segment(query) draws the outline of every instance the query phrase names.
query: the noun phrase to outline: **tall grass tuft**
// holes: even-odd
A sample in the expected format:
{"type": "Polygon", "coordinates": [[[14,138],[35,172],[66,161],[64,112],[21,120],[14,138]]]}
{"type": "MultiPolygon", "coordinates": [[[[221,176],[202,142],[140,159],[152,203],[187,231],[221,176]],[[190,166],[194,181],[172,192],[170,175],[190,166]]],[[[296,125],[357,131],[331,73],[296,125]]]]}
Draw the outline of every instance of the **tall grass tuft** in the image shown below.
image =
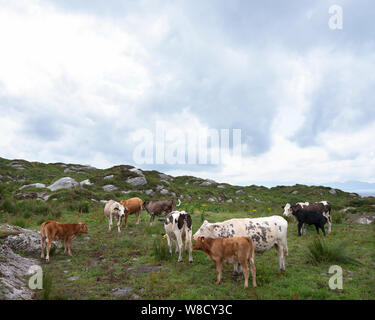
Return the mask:
{"type": "Polygon", "coordinates": [[[42,298],[44,300],[48,300],[50,299],[50,295],[52,290],[52,278],[50,274],[46,272],[44,273],[43,274],[43,281],[42,298]]]}
{"type": "Polygon", "coordinates": [[[356,259],[352,258],[347,248],[347,242],[341,241],[334,243],[327,243],[324,239],[320,238],[316,238],[313,242],[308,245],[309,257],[310,262],[316,265],[320,263],[329,263],[327,262],[336,263],[340,263],[358,265],[362,265],[362,263],[356,259]]]}
{"type": "Polygon", "coordinates": [[[157,261],[170,261],[171,259],[171,255],[169,252],[169,248],[167,244],[167,240],[158,238],[157,238],[153,240],[152,253],[154,257],[157,261]]]}

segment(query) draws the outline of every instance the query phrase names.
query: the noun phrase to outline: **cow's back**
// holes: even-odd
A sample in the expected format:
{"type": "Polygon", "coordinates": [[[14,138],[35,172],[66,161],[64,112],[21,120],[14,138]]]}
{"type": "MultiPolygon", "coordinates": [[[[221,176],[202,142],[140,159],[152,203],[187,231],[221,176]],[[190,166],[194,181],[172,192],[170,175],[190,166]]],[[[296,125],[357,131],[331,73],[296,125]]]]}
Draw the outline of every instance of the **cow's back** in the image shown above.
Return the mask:
{"type": "Polygon", "coordinates": [[[128,214],[129,214],[140,211],[141,210],[143,202],[139,197],[135,197],[127,200],[122,200],[121,203],[123,206],[127,208],[127,210],[128,214]]]}
{"type": "Polygon", "coordinates": [[[104,209],[104,215],[108,217],[109,217],[110,213],[110,208],[113,203],[115,203],[115,201],[114,200],[110,200],[106,202],[104,209]]]}

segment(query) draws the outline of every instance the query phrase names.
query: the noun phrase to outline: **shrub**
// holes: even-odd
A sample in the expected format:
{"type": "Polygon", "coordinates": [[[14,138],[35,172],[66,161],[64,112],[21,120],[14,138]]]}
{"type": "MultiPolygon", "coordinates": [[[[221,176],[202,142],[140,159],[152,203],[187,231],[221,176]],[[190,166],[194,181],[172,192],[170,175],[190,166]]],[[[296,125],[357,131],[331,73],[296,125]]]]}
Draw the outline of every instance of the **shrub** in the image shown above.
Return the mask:
{"type": "Polygon", "coordinates": [[[320,238],[316,238],[313,242],[308,245],[309,259],[312,264],[326,263],[330,262],[335,263],[341,263],[357,265],[362,265],[362,263],[355,259],[351,257],[347,249],[347,243],[342,241],[328,244],[324,239],[320,238]]]}
{"type": "Polygon", "coordinates": [[[52,288],[52,278],[49,273],[45,272],[44,274],[43,272],[43,281],[42,298],[44,300],[49,300],[52,288]]]}
{"type": "Polygon", "coordinates": [[[171,255],[169,252],[169,248],[165,239],[161,238],[155,238],[153,242],[152,253],[154,257],[157,261],[170,261],[171,259],[171,255]]]}

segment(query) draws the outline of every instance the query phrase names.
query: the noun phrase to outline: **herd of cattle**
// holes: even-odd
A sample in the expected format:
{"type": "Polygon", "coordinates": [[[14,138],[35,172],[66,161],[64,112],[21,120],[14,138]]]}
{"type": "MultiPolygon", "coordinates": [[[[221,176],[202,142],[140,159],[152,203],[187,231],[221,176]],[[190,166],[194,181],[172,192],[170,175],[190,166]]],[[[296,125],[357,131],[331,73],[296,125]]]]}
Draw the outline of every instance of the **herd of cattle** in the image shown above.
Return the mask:
{"type": "MultiPolygon", "coordinates": [[[[153,223],[155,216],[165,217],[164,226],[170,254],[174,243],[176,244],[176,250],[179,254],[178,261],[182,261],[182,256],[185,240],[185,247],[189,252],[189,262],[193,263],[192,250],[202,250],[216,263],[217,277],[217,284],[221,282],[222,263],[226,261],[234,264],[234,273],[239,273],[238,268],[240,264],[245,280],[244,288],[248,288],[249,268],[247,264],[249,261],[252,278],[252,285],[256,288],[256,269],[254,263],[254,254],[264,252],[275,246],[278,256],[279,272],[285,271],[285,258],[288,254],[287,237],[288,222],[282,217],[277,215],[258,218],[237,218],[215,223],[209,223],[206,219],[196,233],[192,236],[192,218],[188,212],[174,210],[182,203],[175,204],[174,200],[156,200],[143,202],[140,198],[136,197],[118,202],[111,200],[106,203],[103,214],[108,218],[110,232],[113,224],[113,220],[117,221],[118,232],[121,232],[121,227],[124,219],[126,228],[129,214],[136,214],[136,222],[138,226],[142,210],[146,210],[150,216],[150,226],[153,223]]],[[[324,224],[328,223],[328,233],[331,233],[331,205],[326,201],[312,203],[306,202],[293,205],[288,203],[283,207],[284,211],[283,216],[293,216],[298,224],[298,235],[300,236],[306,232],[306,224],[314,225],[319,235],[319,227],[325,236],[324,224]]],[[[46,261],[49,262],[49,254],[51,245],[54,240],[64,240],[65,255],[67,251],[71,257],[71,242],[75,235],[88,232],[87,224],[60,223],[52,221],[46,221],[41,226],[42,252],[40,258],[44,258],[45,242],[47,238],[46,255],[46,261]]]]}

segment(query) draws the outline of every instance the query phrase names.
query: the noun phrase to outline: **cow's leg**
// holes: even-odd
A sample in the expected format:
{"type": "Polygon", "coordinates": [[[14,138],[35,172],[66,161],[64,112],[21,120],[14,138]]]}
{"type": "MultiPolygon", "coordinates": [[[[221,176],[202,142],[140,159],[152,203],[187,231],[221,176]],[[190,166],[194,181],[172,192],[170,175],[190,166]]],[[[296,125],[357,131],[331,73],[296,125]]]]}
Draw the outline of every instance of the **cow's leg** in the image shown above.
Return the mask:
{"type": "Polygon", "coordinates": [[[43,235],[41,235],[41,258],[44,258],[44,254],[45,244],[46,237],[43,235]]]}
{"type": "Polygon", "coordinates": [[[317,224],[315,224],[315,229],[316,227],[317,234],[319,234],[319,225],[317,224]]]}
{"type": "Polygon", "coordinates": [[[172,255],[172,242],[167,232],[166,236],[169,249],[170,254],[172,255]]]}
{"type": "Polygon", "coordinates": [[[248,288],[249,269],[247,265],[247,262],[245,257],[243,257],[240,262],[241,264],[244,276],[244,289],[248,288]]]}
{"type": "Polygon", "coordinates": [[[216,284],[219,284],[221,282],[222,270],[222,261],[218,260],[216,261],[214,262],[216,262],[217,278],[216,284]]]}
{"type": "Polygon", "coordinates": [[[152,226],[152,224],[154,221],[155,215],[153,214],[151,214],[150,219],[150,226],[152,226]]]}
{"type": "Polygon", "coordinates": [[[192,251],[192,230],[189,230],[186,232],[185,247],[186,245],[189,251],[189,262],[191,263],[193,262],[192,251]]]}
{"type": "Polygon", "coordinates": [[[125,228],[127,228],[127,222],[129,214],[127,212],[125,215],[125,228]]]}
{"type": "Polygon", "coordinates": [[[65,256],[67,253],[67,240],[68,239],[64,238],[64,252],[65,256]]]}
{"type": "Polygon", "coordinates": [[[140,221],[141,209],[138,211],[137,210],[136,217],[136,225],[138,225],[140,221]]]}
{"type": "Polygon", "coordinates": [[[301,229],[303,225],[304,224],[299,222],[298,225],[298,236],[301,236],[301,229]]]}
{"type": "Polygon", "coordinates": [[[254,253],[253,253],[249,260],[250,264],[250,268],[252,277],[252,284],[253,288],[257,287],[256,280],[256,269],[254,259],[254,253]]]}
{"type": "Polygon", "coordinates": [[[46,261],[49,262],[49,254],[52,243],[52,240],[53,238],[48,237],[48,241],[46,249],[46,261]]]}
{"type": "Polygon", "coordinates": [[[178,262],[181,262],[182,261],[183,245],[181,234],[181,231],[179,231],[176,236],[178,248],[179,250],[179,255],[178,262]]]}
{"type": "Polygon", "coordinates": [[[276,249],[277,251],[278,257],[279,269],[279,273],[283,273],[281,272],[285,271],[284,250],[285,250],[282,244],[275,244],[276,249]]]}
{"type": "Polygon", "coordinates": [[[327,220],[328,228],[328,234],[332,233],[331,232],[331,224],[332,226],[331,217],[329,213],[327,220]]]}
{"type": "Polygon", "coordinates": [[[306,235],[306,223],[303,223],[302,228],[302,234],[305,235],[306,235]]]}
{"type": "Polygon", "coordinates": [[[324,236],[326,236],[324,225],[323,223],[320,227],[322,230],[324,236]]]}
{"type": "Polygon", "coordinates": [[[123,217],[118,217],[118,224],[117,222],[118,233],[122,232],[121,231],[120,224],[121,226],[121,218],[123,217]]]}
{"type": "Polygon", "coordinates": [[[68,238],[67,242],[68,246],[68,252],[70,256],[72,256],[71,249],[71,244],[72,238],[70,238],[72,237],[68,238]]]}
{"type": "Polygon", "coordinates": [[[112,213],[110,213],[109,220],[109,231],[111,231],[112,225],[113,224],[112,219],[112,213]]]}

